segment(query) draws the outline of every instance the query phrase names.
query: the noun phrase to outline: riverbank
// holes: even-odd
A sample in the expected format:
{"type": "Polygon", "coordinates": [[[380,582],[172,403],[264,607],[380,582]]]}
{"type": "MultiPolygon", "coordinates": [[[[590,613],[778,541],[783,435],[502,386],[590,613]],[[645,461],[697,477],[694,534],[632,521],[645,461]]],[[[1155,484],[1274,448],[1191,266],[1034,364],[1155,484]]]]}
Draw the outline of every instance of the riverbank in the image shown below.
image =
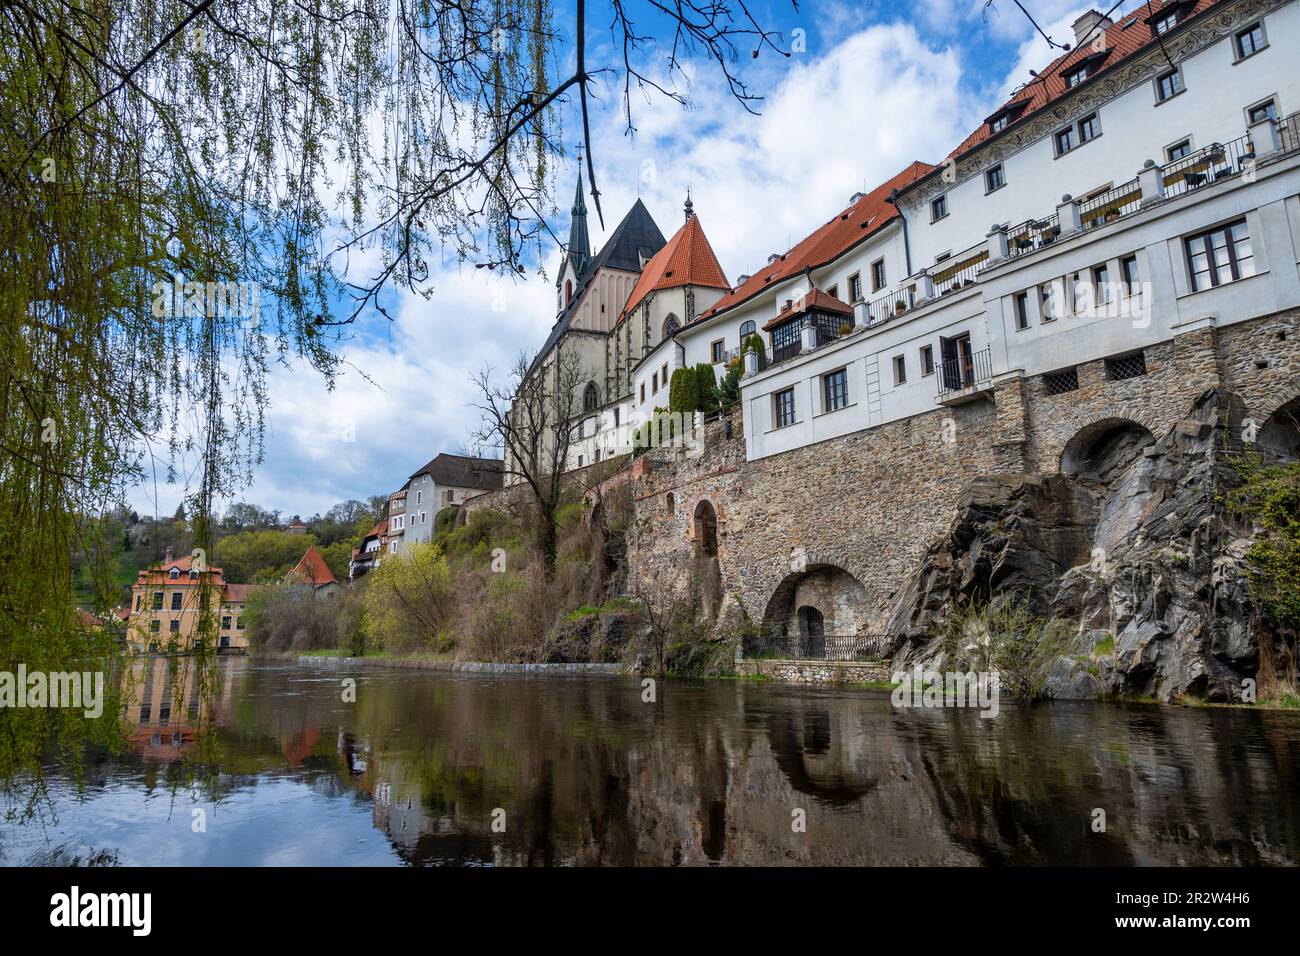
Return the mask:
{"type": "Polygon", "coordinates": [[[313,654],[295,654],[265,655],[263,659],[286,660],[309,664],[323,664],[344,667],[381,667],[461,672],[516,674],[631,674],[631,670],[623,664],[597,663],[536,663],[459,661],[420,656],[393,656],[383,655],[355,657],[317,653],[313,654]]]}

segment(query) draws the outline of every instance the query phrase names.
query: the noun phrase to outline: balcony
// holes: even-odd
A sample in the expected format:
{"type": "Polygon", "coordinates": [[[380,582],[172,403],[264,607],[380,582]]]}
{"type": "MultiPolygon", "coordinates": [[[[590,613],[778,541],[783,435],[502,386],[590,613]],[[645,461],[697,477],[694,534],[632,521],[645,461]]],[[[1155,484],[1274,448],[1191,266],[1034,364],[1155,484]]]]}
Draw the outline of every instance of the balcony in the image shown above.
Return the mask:
{"type": "Polygon", "coordinates": [[[976,352],[943,361],[938,368],[938,389],[937,404],[954,405],[974,400],[991,391],[992,381],[991,349],[976,352]]]}

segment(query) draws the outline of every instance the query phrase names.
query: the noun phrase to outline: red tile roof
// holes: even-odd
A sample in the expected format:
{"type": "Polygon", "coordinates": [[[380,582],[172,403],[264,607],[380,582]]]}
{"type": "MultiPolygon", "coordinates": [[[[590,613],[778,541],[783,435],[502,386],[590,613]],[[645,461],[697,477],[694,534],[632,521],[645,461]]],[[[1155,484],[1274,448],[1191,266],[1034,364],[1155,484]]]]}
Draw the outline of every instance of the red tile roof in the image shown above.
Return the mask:
{"type": "Polygon", "coordinates": [[[853,308],[832,295],[815,288],[802,297],[793,301],[787,306],[783,306],[778,315],[763,326],[763,331],[768,331],[798,315],[811,311],[819,311],[853,316],[853,308]]]}
{"type": "Polygon", "coordinates": [[[264,585],[244,584],[226,584],[225,601],[235,603],[246,602],[253,593],[260,589],[264,585]]]}
{"type": "MultiPolygon", "coordinates": [[[[189,574],[193,561],[192,557],[187,555],[175,559],[170,562],[161,562],[138,572],[137,584],[155,584],[169,582],[173,584],[190,582],[189,574]],[[173,581],[168,574],[173,567],[180,572],[181,577],[173,581]]],[[[223,584],[223,568],[208,566],[207,571],[211,577],[211,582],[219,586],[223,584]]]]}
{"type": "Polygon", "coordinates": [[[646,264],[628,299],[619,321],[630,313],[653,291],[691,285],[709,288],[730,289],[730,284],[714,253],[697,216],[692,214],[684,224],[646,264]]]}
{"type": "Polygon", "coordinates": [[[1151,5],[1151,13],[1145,3],[1110,26],[1096,32],[1095,37],[1104,36],[1104,50],[1094,49],[1094,40],[1089,40],[1083,48],[1070,50],[1038,73],[1038,77],[1014,94],[988,118],[993,119],[1013,106],[1020,107],[1005,130],[993,135],[986,120],[949,154],[949,159],[955,160],[986,142],[1015,128],[1023,120],[1038,113],[1073,90],[1086,88],[1098,77],[1109,73],[1132,56],[1159,44],[1146,20],[1167,6],[1183,5],[1187,8],[1174,31],[1181,30],[1186,24],[1225,0],[1174,0],[1170,3],[1151,5]],[[1099,60],[1092,65],[1088,79],[1073,88],[1067,86],[1066,77],[1074,67],[1090,59],[1099,60]]]}
{"type": "Polygon", "coordinates": [[[701,321],[740,304],[771,288],[780,281],[801,274],[808,268],[817,268],[835,259],[876,232],[899,216],[898,210],[887,201],[890,195],[914,182],[935,168],[927,163],[916,161],[892,178],[864,196],[730,292],[696,320],[701,321]]]}
{"type": "Polygon", "coordinates": [[[309,583],[318,588],[333,583],[338,582],[317,549],[312,545],[307,550],[296,566],[290,573],[290,578],[301,583],[309,583]]]}

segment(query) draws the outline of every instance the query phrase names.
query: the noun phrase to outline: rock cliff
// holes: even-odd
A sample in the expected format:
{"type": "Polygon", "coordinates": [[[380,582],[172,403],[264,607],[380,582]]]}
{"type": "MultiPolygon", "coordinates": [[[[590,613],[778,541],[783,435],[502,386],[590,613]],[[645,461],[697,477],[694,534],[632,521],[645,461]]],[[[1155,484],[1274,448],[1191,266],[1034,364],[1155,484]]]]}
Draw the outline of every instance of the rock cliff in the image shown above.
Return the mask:
{"type": "Polygon", "coordinates": [[[1240,447],[1227,423],[1235,421],[1233,396],[1217,390],[1203,394],[1183,419],[1162,438],[1136,427],[1099,429],[1063,459],[1063,473],[1024,481],[1001,478],[975,480],[946,535],[933,543],[899,595],[888,622],[896,666],[935,660],[940,650],[931,635],[935,624],[960,602],[1010,599],[1027,605],[1034,615],[1066,622],[1070,634],[1068,652],[1055,661],[1048,678],[1049,694],[1063,698],[1085,698],[1106,694],[1147,695],[1166,700],[1187,692],[1218,701],[1240,700],[1244,679],[1255,676],[1259,653],[1255,637],[1265,631],[1247,588],[1245,559],[1252,533],[1227,517],[1219,499],[1224,484],[1234,478],[1229,456],[1240,447]]]}

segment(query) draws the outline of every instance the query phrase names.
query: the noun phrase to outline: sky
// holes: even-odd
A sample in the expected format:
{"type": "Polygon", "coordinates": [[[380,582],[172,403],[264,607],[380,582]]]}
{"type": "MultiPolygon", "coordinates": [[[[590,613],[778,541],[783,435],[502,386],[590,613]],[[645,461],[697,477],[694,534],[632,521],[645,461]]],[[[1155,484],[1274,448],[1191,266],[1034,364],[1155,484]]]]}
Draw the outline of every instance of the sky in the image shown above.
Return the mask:
{"type": "MultiPolygon", "coordinates": [[[[632,96],[634,135],[627,135],[619,75],[606,77],[593,108],[592,150],[606,215],[603,230],[588,197],[591,242],[595,251],[639,195],[667,238],[680,226],[688,188],[703,227],[730,281],[758,270],[772,252],[782,252],[843,209],[854,192],[868,191],[916,159],[937,163],[1008,96],[1057,55],[1013,0],[873,0],[855,3],[769,1],[748,6],[757,21],[781,33],[790,57],[741,49],[735,68],[761,100],[750,115],[731,96],[716,65],[687,61],[687,78],[676,83],[689,99],[685,107],[658,94],[632,96]]],[[[479,421],[470,374],[487,366],[504,375],[521,349],[536,352],[557,318],[554,282],[561,251],[547,245],[542,266],[515,280],[469,266],[431,264],[433,296],[399,294],[390,309],[392,320],[371,316],[339,350],[346,364],[331,391],[316,372],[297,365],[278,366],[270,373],[264,459],[250,484],[229,498],[308,518],[340,501],[390,493],[439,452],[468,453],[479,421]]],[[[1024,8],[1057,43],[1073,42],[1072,22],[1090,6],[1074,0],[1020,0],[1024,8]]],[[[588,58],[593,64],[622,65],[611,42],[607,4],[593,0],[588,7],[588,58]]],[[[153,481],[127,495],[138,512],[171,515],[186,489],[153,481]]],[[[552,191],[560,213],[550,224],[558,236],[566,236],[576,174],[573,157],[555,162],[552,191]]],[[[644,33],[662,25],[644,0],[631,0],[626,6],[644,33]]],[[[573,37],[573,0],[554,0],[556,26],[567,39],[573,37]]],[[[563,112],[564,142],[576,147],[580,130],[574,103],[563,112]]],[[[559,73],[573,65],[570,40],[560,51],[559,73]]],[[[667,50],[652,46],[645,62],[662,64],[667,50]]],[[[1140,4],[1120,3],[1116,17],[1140,4]]]]}

